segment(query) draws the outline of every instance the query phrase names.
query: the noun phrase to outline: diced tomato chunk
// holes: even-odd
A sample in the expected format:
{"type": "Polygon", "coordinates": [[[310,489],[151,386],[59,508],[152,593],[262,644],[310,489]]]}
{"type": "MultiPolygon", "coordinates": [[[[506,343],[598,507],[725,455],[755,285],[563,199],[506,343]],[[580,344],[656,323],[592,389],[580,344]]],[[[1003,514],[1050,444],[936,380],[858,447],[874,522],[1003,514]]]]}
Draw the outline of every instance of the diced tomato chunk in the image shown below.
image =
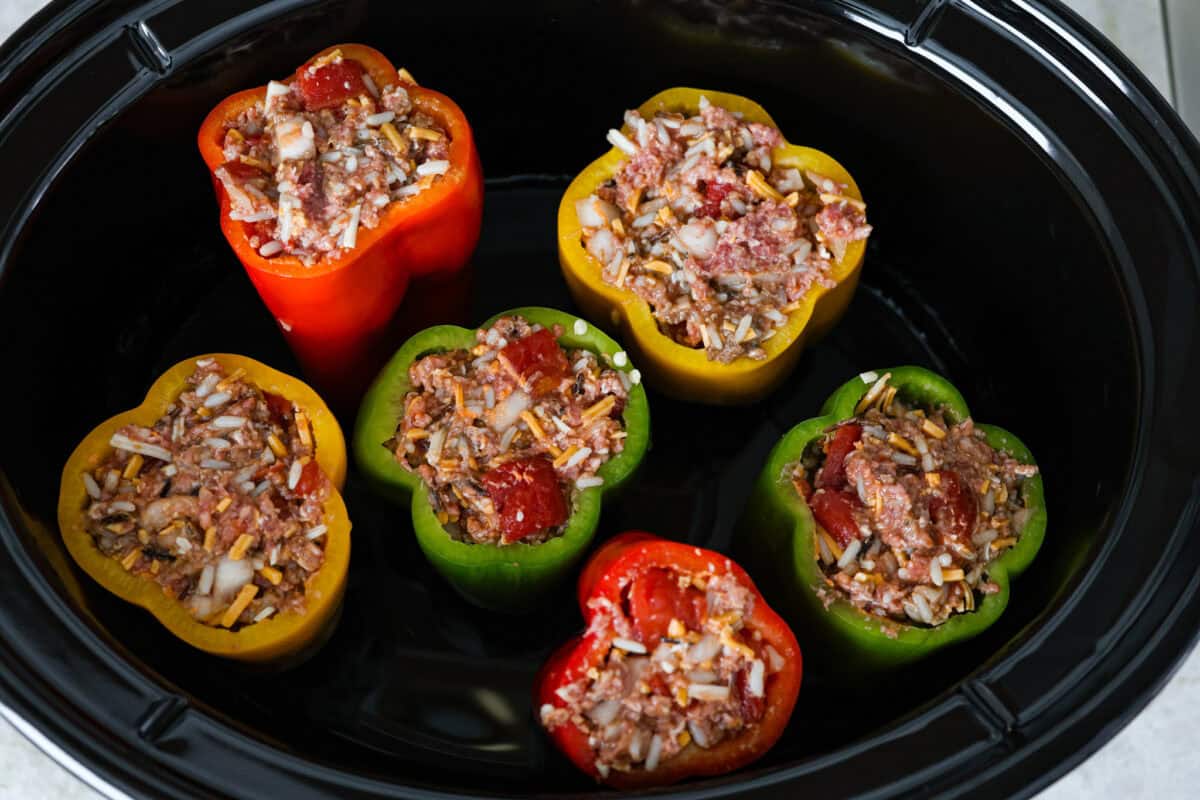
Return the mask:
{"type": "Polygon", "coordinates": [[[535,395],[553,390],[566,377],[570,374],[570,366],[563,350],[550,330],[543,328],[520,339],[509,343],[501,350],[501,354],[510,362],[519,375],[532,386],[535,395]]]}
{"type": "Polygon", "coordinates": [[[829,489],[821,489],[816,492],[808,502],[816,520],[834,539],[842,549],[861,536],[858,525],[854,516],[854,509],[860,505],[857,497],[849,492],[829,489]]]}
{"type": "Polygon", "coordinates": [[[264,392],[264,399],[268,408],[272,421],[284,428],[292,417],[293,411],[293,405],[291,401],[279,395],[268,392],[264,392]]]}
{"type": "Polygon", "coordinates": [[[311,460],[306,463],[302,469],[301,476],[295,488],[295,493],[300,496],[308,496],[318,491],[322,486],[324,476],[317,462],[311,460]]]}
{"type": "Polygon", "coordinates": [[[342,105],[346,100],[368,93],[363,77],[364,69],[358,62],[346,58],[340,61],[327,63],[313,70],[307,68],[302,71],[297,81],[299,93],[306,110],[314,111],[342,105]]]}
{"type": "Polygon", "coordinates": [[[824,445],[826,456],[824,463],[815,477],[816,488],[841,489],[847,485],[844,462],[846,458],[855,449],[855,445],[862,437],[862,427],[854,422],[836,428],[824,445]]]}
{"type": "Polygon", "coordinates": [[[978,501],[973,491],[964,485],[956,472],[948,470],[938,472],[938,490],[930,500],[929,505],[930,518],[941,535],[944,542],[958,541],[967,544],[974,533],[979,512],[978,501]]]}
{"type": "Polygon", "coordinates": [[[732,192],[733,188],[730,184],[714,181],[706,183],[704,195],[704,202],[697,211],[697,216],[716,218],[721,217],[721,205],[726,196],[732,192]]]}
{"type": "Polygon", "coordinates": [[[628,597],[629,607],[628,612],[639,640],[648,649],[653,650],[662,638],[667,635],[671,619],[677,619],[690,630],[695,631],[700,629],[707,615],[707,601],[705,593],[691,585],[680,588],[677,573],[665,568],[652,568],[638,575],[630,585],[628,597]]]}
{"type": "Polygon", "coordinates": [[[534,533],[564,524],[568,517],[567,504],[552,463],[545,457],[535,456],[508,461],[486,472],[481,480],[499,515],[502,542],[509,543],[518,541],[534,533]]]}

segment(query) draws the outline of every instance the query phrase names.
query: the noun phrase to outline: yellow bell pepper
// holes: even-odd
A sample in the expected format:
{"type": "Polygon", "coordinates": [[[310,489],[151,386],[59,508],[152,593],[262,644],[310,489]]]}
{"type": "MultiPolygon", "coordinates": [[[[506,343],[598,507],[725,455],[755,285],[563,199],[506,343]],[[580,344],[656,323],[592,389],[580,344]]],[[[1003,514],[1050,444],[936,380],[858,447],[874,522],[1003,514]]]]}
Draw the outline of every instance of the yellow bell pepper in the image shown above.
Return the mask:
{"type": "MultiPolygon", "coordinates": [[[[587,253],[582,242],[582,229],[576,213],[575,202],[589,196],[618,172],[626,156],[615,147],[584,169],[570,184],[560,204],[558,214],[558,242],[561,268],[575,301],[593,321],[619,328],[622,340],[634,354],[641,369],[655,387],[669,395],[685,400],[724,405],[749,403],[764,397],[790,373],[807,341],[825,334],[845,311],[856,287],[866,241],[850,242],[842,259],[834,263],[831,277],[837,284],[832,290],[818,285],[811,289],[773,337],[761,344],[767,358],[758,361],[743,356],[728,364],[709,360],[703,350],[681,345],[660,331],[648,304],[634,293],[603,282],[600,265],[587,253]]],[[[744,97],[727,93],[689,88],[672,88],[655,95],[637,109],[647,118],[662,110],[698,114],[700,96],[732,112],[741,112],[745,120],[775,126],[774,121],[760,105],[744,97]]],[[[846,185],[846,196],[863,199],[853,178],[837,161],[819,150],[785,143],[772,152],[773,162],[779,166],[810,170],[846,185]]]]}
{"type": "Polygon", "coordinates": [[[344,438],[338,422],[319,396],[307,384],[247,357],[225,354],[211,354],[188,359],[173,366],[154,382],[140,406],[110,418],[91,431],[74,450],[62,470],[57,518],[65,545],[77,564],[106,590],[148,611],[174,635],[195,647],[212,654],[248,662],[276,662],[299,658],[324,642],[335,623],[344,592],[349,563],[351,522],[340,492],[345,480],[347,460],[344,438]],[[230,374],[239,368],[245,370],[245,380],[261,389],[292,401],[307,414],[316,446],[316,461],[334,487],[324,505],[326,532],[323,566],[306,583],[306,613],[281,612],[266,620],[241,627],[236,631],[207,625],[193,617],[180,603],[164,594],[158,583],[126,571],[119,561],[100,552],[86,527],[84,510],[89,500],[81,475],[99,465],[112,450],[108,440],[125,425],[152,426],[180,394],[198,359],[213,358],[230,374]]]}

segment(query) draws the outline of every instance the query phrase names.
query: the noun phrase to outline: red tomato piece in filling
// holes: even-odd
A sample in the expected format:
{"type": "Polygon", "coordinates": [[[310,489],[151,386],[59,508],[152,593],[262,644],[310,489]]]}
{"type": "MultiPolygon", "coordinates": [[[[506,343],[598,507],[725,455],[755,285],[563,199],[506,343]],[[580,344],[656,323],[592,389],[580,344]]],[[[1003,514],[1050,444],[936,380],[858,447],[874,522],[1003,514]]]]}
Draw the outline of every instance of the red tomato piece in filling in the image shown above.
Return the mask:
{"type": "Polygon", "coordinates": [[[977,498],[969,487],[965,487],[955,471],[943,470],[938,473],[939,479],[938,492],[929,500],[929,509],[930,517],[944,542],[958,541],[967,544],[975,529],[979,512],[977,498]]]}
{"type": "Polygon", "coordinates": [[[730,184],[713,181],[706,184],[704,193],[705,201],[697,211],[697,216],[716,218],[721,217],[721,205],[726,196],[730,194],[733,188],[730,184]]]}
{"type": "Polygon", "coordinates": [[[840,489],[846,486],[847,482],[844,463],[846,458],[855,448],[855,444],[861,439],[862,429],[860,425],[853,423],[837,427],[825,444],[826,459],[815,477],[816,488],[840,489]]]}
{"type": "Polygon", "coordinates": [[[861,536],[854,514],[855,508],[859,505],[857,497],[847,492],[828,489],[823,489],[816,492],[808,502],[816,520],[834,539],[842,549],[861,536]]]}
{"type": "Polygon", "coordinates": [[[535,394],[542,394],[558,386],[563,379],[570,374],[570,367],[565,354],[551,331],[544,328],[519,339],[509,343],[500,352],[524,380],[531,384],[535,394]]]}
{"type": "Polygon", "coordinates": [[[508,461],[486,472],[481,480],[499,515],[503,543],[516,542],[534,533],[564,524],[568,517],[567,503],[552,464],[545,457],[535,456],[508,461]]]}
{"type": "Polygon", "coordinates": [[[291,417],[293,412],[293,405],[291,401],[279,395],[268,392],[264,392],[264,398],[272,421],[285,428],[291,417]]]}
{"type": "Polygon", "coordinates": [[[312,494],[320,489],[322,484],[322,473],[320,468],[316,461],[311,460],[306,463],[302,469],[301,476],[294,490],[296,495],[301,496],[307,496],[312,494]]]}
{"type": "Polygon", "coordinates": [[[662,638],[667,635],[671,619],[677,619],[692,631],[699,630],[707,616],[707,601],[705,593],[693,586],[680,587],[677,572],[664,568],[652,568],[636,576],[630,586],[628,595],[629,615],[640,642],[650,650],[654,649],[662,638]]]}
{"type": "Polygon", "coordinates": [[[348,99],[367,94],[367,89],[362,77],[364,72],[363,67],[356,61],[345,59],[337,62],[330,62],[319,67],[314,70],[304,69],[297,80],[297,87],[305,108],[309,112],[342,105],[348,99]]]}

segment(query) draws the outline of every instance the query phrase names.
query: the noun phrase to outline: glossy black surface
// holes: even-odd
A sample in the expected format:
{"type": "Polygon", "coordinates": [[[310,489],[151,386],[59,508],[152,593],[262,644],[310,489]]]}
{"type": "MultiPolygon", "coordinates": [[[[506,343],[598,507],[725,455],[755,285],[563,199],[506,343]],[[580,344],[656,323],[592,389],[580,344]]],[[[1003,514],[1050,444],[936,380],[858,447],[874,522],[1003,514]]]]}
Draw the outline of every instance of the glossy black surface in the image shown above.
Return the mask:
{"type": "Polygon", "coordinates": [[[1049,4],[879,1],[793,4],[545,3],[499,14],[492,5],[416,6],[387,3],[87,3],[51,6],[0,53],[0,154],[10,175],[0,186],[0,336],[9,390],[0,394],[8,429],[1,442],[0,696],[103,777],[137,793],[281,796],[445,792],[560,795],[592,790],[539,735],[528,706],[531,677],[545,654],[580,624],[567,592],[533,617],[514,621],[469,609],[428,568],[412,540],[407,514],[373,498],[352,473],[346,494],[355,525],[350,585],[340,628],[317,658],[281,676],[256,673],[185,649],[145,614],[114,599],[68,564],[53,526],[59,467],[79,437],[106,415],[135,404],[160,369],[194,352],[234,349],[294,372],[294,362],[218,230],[208,179],[193,142],[200,120],[226,93],[282,75],[331,41],[368,41],[459,102],[472,121],[490,184],[468,323],[518,303],[571,307],[554,257],[554,210],[567,177],[604,150],[603,133],[628,108],[666,85],[687,84],[743,93],[761,101],[791,140],[830,151],[856,175],[875,224],[860,291],[842,325],[804,357],[792,379],[759,406],[733,411],[674,403],[652,394],[653,448],[629,494],[605,508],[600,537],[633,526],[724,550],[756,472],[774,441],[851,373],[890,363],[917,362],[944,371],[966,395],[977,417],[1018,431],[1043,465],[1051,521],[1046,543],[1000,622],[984,635],[875,687],[806,683],[789,731],[765,760],[731,777],[679,787],[690,796],[795,792],[1008,795],[1033,790],[1089,752],[1144,704],[1195,638],[1200,544],[1194,534],[1198,435],[1180,399],[1195,395],[1200,212],[1195,143],[1129,66],[1049,4]],[[623,57],[599,57],[619,39],[623,57]]]}

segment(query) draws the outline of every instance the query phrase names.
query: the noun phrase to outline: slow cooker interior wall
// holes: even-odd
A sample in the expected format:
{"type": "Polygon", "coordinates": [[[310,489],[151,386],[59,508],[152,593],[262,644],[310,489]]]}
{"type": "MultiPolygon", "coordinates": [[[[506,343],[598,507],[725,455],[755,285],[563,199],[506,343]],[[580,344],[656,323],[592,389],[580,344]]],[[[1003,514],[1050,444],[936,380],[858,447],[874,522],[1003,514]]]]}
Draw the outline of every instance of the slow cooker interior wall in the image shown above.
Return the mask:
{"type": "MultiPolygon", "coordinates": [[[[655,16],[635,4],[614,18],[590,6],[562,15],[560,5],[526,8],[520,16],[436,17],[438,7],[408,17],[394,4],[373,4],[368,18],[347,17],[353,28],[338,34],[375,44],[464,106],[473,123],[487,174],[571,174],[604,149],[603,132],[619,122],[621,111],[668,84],[709,86],[754,96],[770,111],[790,139],[829,151],[850,168],[868,200],[875,230],[863,275],[866,286],[884,284],[917,327],[945,330],[941,364],[970,400],[977,418],[1017,430],[1038,456],[1045,472],[1052,522],[1044,553],[1013,593],[1012,607],[993,632],[930,663],[941,671],[922,701],[975,668],[1039,614],[1074,576],[1084,554],[1113,512],[1130,462],[1136,401],[1134,342],[1121,288],[1098,230],[1044,157],[991,117],[888,46],[796,12],[753,37],[754,19],[726,38],[655,16]]],[[[9,422],[0,464],[23,507],[52,528],[60,466],[75,443],[97,421],[137,402],[157,371],[193,351],[241,351],[294,371],[294,362],[219,233],[207,177],[195,149],[193,134],[207,110],[229,91],[277,77],[315,49],[307,42],[273,41],[264,33],[252,50],[222,51],[175,74],[99,134],[58,180],[29,227],[0,288],[0,326],[9,381],[0,406],[9,422]]],[[[173,641],[144,615],[82,580],[87,604],[100,623],[153,670],[258,731],[302,752],[340,759],[383,774],[418,770],[353,747],[331,747],[319,731],[294,726],[295,715],[243,692],[173,641]]],[[[776,763],[836,744],[790,736],[770,759],[776,763]]],[[[870,331],[834,335],[829,345],[865,354],[879,352],[870,331]]],[[[544,263],[520,268],[558,283],[547,218],[544,263]]],[[[453,667],[416,656],[396,671],[449,672],[453,667]]],[[[403,525],[378,516],[355,528],[370,537],[403,525]]],[[[319,677],[306,670],[292,690],[320,689],[319,677]]],[[[519,697],[524,675],[497,678],[519,697]]],[[[388,545],[397,558],[416,557],[411,547],[388,545]]],[[[878,719],[844,734],[864,736],[878,719]]],[[[497,311],[477,296],[478,311],[497,311]]]]}

